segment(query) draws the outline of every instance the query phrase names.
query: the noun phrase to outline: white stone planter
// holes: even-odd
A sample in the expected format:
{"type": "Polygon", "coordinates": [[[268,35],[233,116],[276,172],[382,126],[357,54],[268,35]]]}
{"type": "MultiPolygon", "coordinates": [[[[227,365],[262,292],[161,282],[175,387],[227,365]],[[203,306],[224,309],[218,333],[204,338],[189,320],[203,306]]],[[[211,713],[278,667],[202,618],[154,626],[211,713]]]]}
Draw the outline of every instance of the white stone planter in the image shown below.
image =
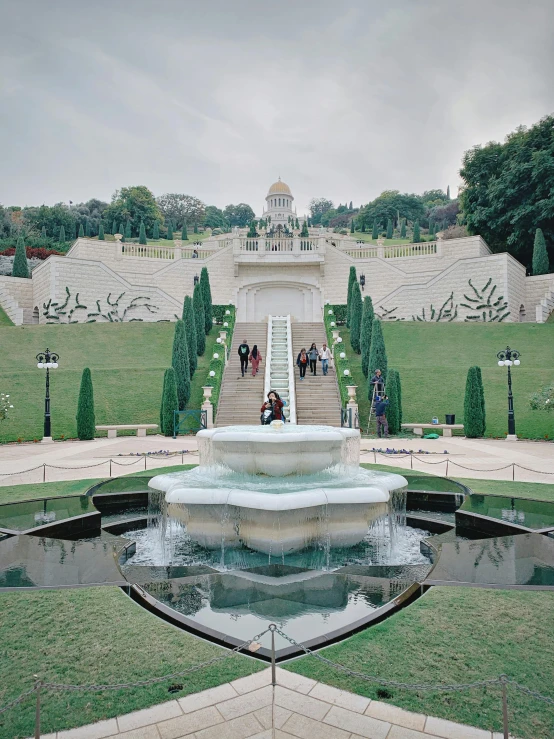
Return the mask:
{"type": "Polygon", "coordinates": [[[204,399],[207,400],[211,398],[213,390],[213,386],[202,386],[203,391],[204,395],[204,399]]]}

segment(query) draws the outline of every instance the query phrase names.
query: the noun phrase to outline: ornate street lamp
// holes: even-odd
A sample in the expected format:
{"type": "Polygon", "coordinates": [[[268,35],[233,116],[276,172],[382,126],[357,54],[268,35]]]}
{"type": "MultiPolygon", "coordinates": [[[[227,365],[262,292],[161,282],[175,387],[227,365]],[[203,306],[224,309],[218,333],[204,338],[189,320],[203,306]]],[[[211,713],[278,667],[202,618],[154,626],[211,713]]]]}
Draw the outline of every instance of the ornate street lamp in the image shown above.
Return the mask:
{"type": "Polygon", "coordinates": [[[36,357],[37,361],[37,367],[40,369],[46,369],[46,384],[45,403],[44,426],[44,436],[43,441],[51,441],[51,422],[50,405],[49,382],[49,370],[58,368],[58,363],[59,355],[52,352],[47,348],[44,352],[39,353],[36,357]]]}
{"type": "Polygon", "coordinates": [[[362,291],[364,290],[366,278],[365,279],[365,274],[360,274],[359,281],[362,291]]]}
{"type": "Polygon", "coordinates": [[[498,367],[507,366],[508,394],[508,440],[517,440],[515,428],[515,418],[513,402],[511,375],[511,365],[519,366],[520,362],[519,358],[520,354],[517,350],[513,350],[508,345],[506,349],[497,353],[498,360],[498,367]]]}

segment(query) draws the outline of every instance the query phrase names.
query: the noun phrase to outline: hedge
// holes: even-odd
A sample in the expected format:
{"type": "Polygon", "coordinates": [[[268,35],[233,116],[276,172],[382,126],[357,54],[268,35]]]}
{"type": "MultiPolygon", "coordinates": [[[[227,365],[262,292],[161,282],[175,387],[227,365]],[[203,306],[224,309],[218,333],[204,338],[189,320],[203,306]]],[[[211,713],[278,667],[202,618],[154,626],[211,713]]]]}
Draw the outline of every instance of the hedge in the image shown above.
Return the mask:
{"type": "MultiPolygon", "coordinates": [[[[208,369],[208,375],[204,384],[213,387],[212,395],[210,399],[212,403],[214,412],[214,422],[216,416],[219,398],[225,366],[225,361],[222,345],[215,340],[207,349],[211,358],[208,369]],[[218,353],[220,358],[216,359],[213,358],[213,353],[218,353]],[[215,375],[210,378],[209,371],[214,371],[215,375]]],[[[231,304],[227,305],[212,305],[213,321],[227,332],[227,347],[231,348],[236,317],[235,307],[231,304]],[[230,325],[223,327],[224,321],[230,325]],[[229,315],[226,315],[226,311],[229,311],[229,315]]]]}

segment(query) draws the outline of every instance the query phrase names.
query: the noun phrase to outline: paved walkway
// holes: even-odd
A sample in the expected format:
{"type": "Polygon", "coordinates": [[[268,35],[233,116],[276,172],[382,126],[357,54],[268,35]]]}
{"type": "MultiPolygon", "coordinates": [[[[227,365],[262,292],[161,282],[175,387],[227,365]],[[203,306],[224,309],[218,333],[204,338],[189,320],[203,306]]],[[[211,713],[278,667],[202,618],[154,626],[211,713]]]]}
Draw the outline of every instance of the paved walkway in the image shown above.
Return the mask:
{"type": "Polygon", "coordinates": [[[305,677],[278,668],[274,700],[270,668],[263,671],[221,686],[129,714],[71,730],[46,735],[43,739],[192,739],[356,739],[463,739],[502,739],[502,735],[432,717],[405,711],[390,705],[334,688],[305,677]]]}
{"type": "MultiPolygon", "coordinates": [[[[151,435],[146,437],[125,436],[114,439],[100,438],[93,441],[66,441],[49,444],[32,443],[0,445],[0,474],[0,485],[41,482],[45,476],[47,481],[109,477],[112,458],[111,473],[113,477],[175,464],[198,462],[196,437],[180,437],[176,440],[158,435],[151,435]],[[160,450],[179,452],[186,450],[182,455],[169,457],[140,459],[118,455],[142,454],[160,450]],[[69,469],[42,468],[43,464],[69,469]],[[37,468],[29,472],[21,471],[37,468]]],[[[448,476],[488,479],[511,480],[515,471],[515,479],[524,482],[554,482],[554,444],[549,442],[515,441],[484,439],[475,440],[462,437],[452,437],[435,440],[415,439],[362,439],[362,462],[375,462],[445,476],[448,459],[448,476]],[[373,454],[372,447],[384,448],[391,447],[434,452],[428,455],[417,455],[413,458],[391,455],[373,454]],[[522,466],[512,469],[512,462],[522,466]]]]}

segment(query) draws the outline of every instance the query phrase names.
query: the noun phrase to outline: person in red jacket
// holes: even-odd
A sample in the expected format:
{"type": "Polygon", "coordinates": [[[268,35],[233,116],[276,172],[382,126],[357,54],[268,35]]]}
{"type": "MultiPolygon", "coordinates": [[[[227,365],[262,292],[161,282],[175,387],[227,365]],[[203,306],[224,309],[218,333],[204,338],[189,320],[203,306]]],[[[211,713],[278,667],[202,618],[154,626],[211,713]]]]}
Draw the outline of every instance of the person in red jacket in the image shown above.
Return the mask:
{"type": "Polygon", "coordinates": [[[261,406],[261,420],[264,425],[269,423],[274,420],[282,420],[282,413],[283,403],[280,398],[278,393],[274,391],[270,391],[268,394],[268,400],[261,406]]]}

